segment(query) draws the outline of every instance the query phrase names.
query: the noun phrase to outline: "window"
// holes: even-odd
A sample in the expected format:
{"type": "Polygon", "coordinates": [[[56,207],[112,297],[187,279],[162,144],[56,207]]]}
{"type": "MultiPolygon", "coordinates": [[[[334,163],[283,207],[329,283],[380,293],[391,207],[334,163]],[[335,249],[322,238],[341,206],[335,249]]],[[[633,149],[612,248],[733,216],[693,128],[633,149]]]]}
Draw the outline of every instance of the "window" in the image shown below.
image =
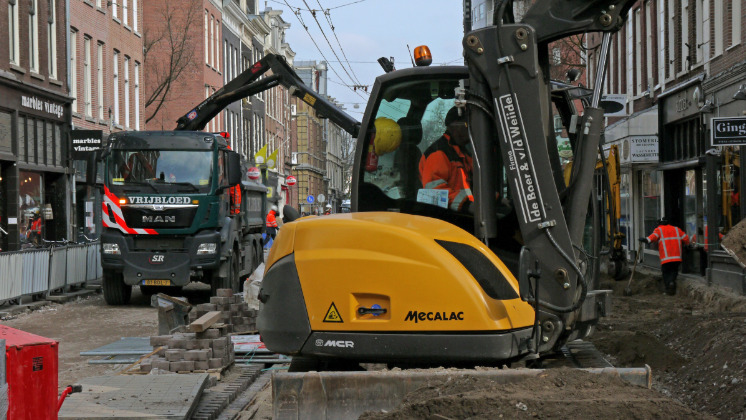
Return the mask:
{"type": "Polygon", "coordinates": [[[723,53],[724,45],[724,21],[723,0],[714,0],[714,14],[713,18],[714,26],[714,52],[715,56],[719,55],[723,53]]]}
{"type": "Polygon", "coordinates": [[[658,80],[661,84],[663,91],[665,86],[665,79],[666,65],[664,64],[666,61],[666,54],[665,41],[666,43],[665,29],[666,17],[665,0],[658,0],[658,31],[659,29],[658,38],[658,80]]]}
{"type": "Polygon", "coordinates": [[[662,197],[662,191],[663,177],[661,171],[653,170],[646,170],[642,172],[643,220],[643,235],[653,231],[658,225],[658,221],[661,218],[663,202],[662,197]]]}
{"type": "Polygon", "coordinates": [[[675,50],[676,52],[675,34],[676,22],[675,17],[676,15],[675,0],[668,0],[668,15],[669,19],[667,27],[668,33],[668,74],[669,78],[674,78],[675,74],[675,50]]]}
{"type": "Polygon", "coordinates": [[[635,31],[634,35],[635,39],[635,54],[634,63],[636,84],[635,95],[639,95],[642,93],[644,84],[642,80],[642,70],[643,66],[642,59],[642,39],[641,16],[641,9],[637,8],[634,12],[634,21],[635,31]]]}
{"type": "Polygon", "coordinates": [[[140,64],[137,62],[135,62],[134,71],[134,91],[135,111],[134,115],[135,121],[135,130],[140,130],[140,106],[139,101],[140,103],[139,80],[139,72],[140,64]]]}
{"type": "Polygon", "coordinates": [[[553,63],[555,65],[559,65],[562,63],[561,56],[561,52],[560,48],[556,47],[554,47],[552,51],[553,63]]]}
{"type": "Polygon", "coordinates": [[[102,4],[102,0],[96,0],[96,6],[97,8],[101,8],[102,4]]]}
{"type": "Polygon", "coordinates": [[[209,11],[205,10],[204,23],[204,41],[205,63],[209,65],[209,49],[208,28],[208,12],[209,11]]]}
{"type": "Polygon", "coordinates": [[[652,1],[648,0],[645,5],[645,28],[646,50],[646,75],[647,79],[645,82],[646,89],[654,90],[653,81],[653,59],[654,55],[653,51],[655,43],[654,40],[654,34],[652,28],[653,11],[652,8],[652,1]]]}
{"type": "MultiPolygon", "coordinates": [[[[228,45],[228,41],[226,40],[224,40],[224,45],[223,52],[224,56],[230,54],[230,49],[228,45]]],[[[224,83],[227,83],[229,79],[229,69],[227,69],[224,73],[224,83]]]]}
{"type": "Polygon", "coordinates": [[[122,20],[124,24],[124,25],[128,25],[128,0],[122,0],[122,20]]]}
{"type": "Polygon", "coordinates": [[[133,29],[136,33],[138,30],[138,1],[140,0],[132,0],[132,21],[133,29]]]}
{"type": "Polygon", "coordinates": [[[97,46],[97,107],[98,111],[97,113],[98,119],[103,120],[104,118],[104,89],[103,85],[104,81],[103,74],[103,52],[104,46],[102,43],[98,43],[97,46]]]}
{"type": "Polygon", "coordinates": [[[633,23],[632,12],[630,12],[630,18],[628,18],[625,30],[626,44],[626,60],[625,64],[626,68],[626,89],[625,93],[632,96],[634,92],[634,72],[635,68],[634,63],[634,52],[633,23]]]}
{"type": "Polygon", "coordinates": [[[10,63],[17,65],[20,65],[19,52],[19,28],[18,11],[19,5],[16,3],[20,0],[9,0],[8,11],[9,9],[9,53],[10,63]]]}
{"type": "Polygon", "coordinates": [[[731,0],[732,9],[730,14],[732,19],[731,26],[731,46],[739,44],[741,40],[742,32],[741,26],[742,18],[742,13],[741,0],[731,0]]]}
{"type": "Polygon", "coordinates": [[[91,65],[91,38],[87,36],[84,39],[84,54],[83,61],[84,67],[83,71],[84,83],[84,111],[86,116],[92,116],[92,88],[91,65]]]}
{"type": "Polygon", "coordinates": [[[55,0],[48,0],[48,58],[48,71],[51,79],[57,79],[57,53],[56,30],[56,13],[55,0]]]}
{"type": "Polygon", "coordinates": [[[118,7],[117,0],[112,0],[111,7],[112,5],[112,17],[116,19],[118,19],[118,7]]]}
{"type": "Polygon", "coordinates": [[[680,18],[681,22],[681,53],[680,72],[686,72],[691,64],[690,50],[689,43],[690,45],[689,36],[689,0],[681,0],[681,14],[680,18]]]}
{"type": "Polygon", "coordinates": [[[210,37],[209,41],[211,50],[208,61],[210,65],[214,67],[214,63],[213,56],[217,54],[214,50],[213,42],[215,33],[214,16],[211,15],[210,22],[210,37]]]}
{"type": "Polygon", "coordinates": [[[704,33],[704,0],[697,0],[695,4],[695,20],[696,23],[695,28],[695,63],[699,64],[703,61],[704,33]]]}
{"type": "Polygon", "coordinates": [[[77,105],[77,36],[77,32],[75,29],[71,29],[70,34],[70,42],[71,46],[70,49],[70,95],[73,99],[72,104],[72,112],[78,112],[77,105]]]}
{"type": "Polygon", "coordinates": [[[118,64],[119,52],[116,50],[114,50],[113,57],[113,89],[114,95],[113,99],[114,109],[113,122],[117,124],[119,123],[119,75],[118,64]]]}
{"type": "Polygon", "coordinates": [[[38,37],[38,0],[31,0],[29,12],[29,62],[30,72],[39,73],[38,37]]]}
{"type": "Polygon", "coordinates": [[[216,20],[215,31],[215,40],[214,38],[215,46],[214,50],[215,56],[215,68],[219,73],[220,69],[220,64],[219,47],[220,31],[219,33],[220,28],[220,24],[219,20],[216,20]]]}
{"type": "Polygon", "coordinates": [[[129,68],[130,58],[126,56],[124,58],[123,72],[124,74],[124,103],[125,127],[130,127],[130,101],[129,68]]]}

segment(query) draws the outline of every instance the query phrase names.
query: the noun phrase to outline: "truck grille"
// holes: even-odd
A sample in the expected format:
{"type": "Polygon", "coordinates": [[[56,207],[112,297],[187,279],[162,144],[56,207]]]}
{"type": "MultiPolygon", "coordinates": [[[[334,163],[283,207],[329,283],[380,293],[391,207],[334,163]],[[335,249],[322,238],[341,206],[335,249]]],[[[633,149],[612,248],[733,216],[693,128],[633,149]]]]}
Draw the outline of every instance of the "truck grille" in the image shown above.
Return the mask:
{"type": "Polygon", "coordinates": [[[122,206],[122,212],[127,225],[132,228],[151,228],[155,229],[162,228],[186,228],[191,226],[198,207],[178,208],[167,209],[160,211],[144,208],[139,208],[126,206],[122,206]]]}
{"type": "Polygon", "coordinates": [[[156,236],[158,237],[138,237],[134,238],[134,244],[135,250],[146,251],[175,250],[184,250],[184,238],[168,237],[156,236]]]}

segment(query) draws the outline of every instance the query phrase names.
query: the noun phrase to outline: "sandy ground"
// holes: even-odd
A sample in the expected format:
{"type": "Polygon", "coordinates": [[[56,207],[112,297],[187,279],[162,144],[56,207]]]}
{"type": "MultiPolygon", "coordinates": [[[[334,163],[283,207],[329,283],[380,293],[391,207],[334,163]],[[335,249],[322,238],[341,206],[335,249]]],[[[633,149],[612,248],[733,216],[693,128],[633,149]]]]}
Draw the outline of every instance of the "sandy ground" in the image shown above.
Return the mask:
{"type": "MultiPolygon", "coordinates": [[[[746,419],[746,298],[696,282],[680,280],[679,294],[673,297],[664,296],[659,288],[659,277],[643,271],[639,268],[632,284],[633,296],[622,296],[627,281],[604,281],[603,286],[615,290],[614,313],[600,324],[591,340],[617,367],[638,367],[649,364],[654,372],[654,389],[650,390],[626,384],[617,379],[595,376],[572,370],[557,370],[520,384],[508,386],[468,381],[431,386],[407,397],[404,404],[391,413],[370,413],[364,418],[413,419],[525,418],[642,419],[671,418],[697,418],[746,419]]],[[[123,337],[154,335],[157,330],[157,311],[135,288],[131,305],[121,307],[108,307],[99,295],[64,304],[50,304],[39,310],[1,321],[6,325],[60,341],[59,356],[60,361],[59,384],[61,388],[82,378],[119,372],[124,366],[87,364],[89,357],[79,357],[79,351],[90,350],[123,337]]],[[[239,419],[271,419],[271,390],[267,386],[239,419]]],[[[194,284],[184,292],[194,304],[209,299],[209,287],[194,284]]]]}

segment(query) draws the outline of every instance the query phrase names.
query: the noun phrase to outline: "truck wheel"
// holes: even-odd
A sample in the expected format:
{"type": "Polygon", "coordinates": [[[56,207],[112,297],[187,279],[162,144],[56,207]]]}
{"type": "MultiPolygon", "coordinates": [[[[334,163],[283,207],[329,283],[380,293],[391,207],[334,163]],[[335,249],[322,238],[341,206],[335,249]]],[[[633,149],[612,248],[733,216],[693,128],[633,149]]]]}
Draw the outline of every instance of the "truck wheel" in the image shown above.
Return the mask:
{"type": "Polygon", "coordinates": [[[102,286],[104,298],[108,305],[124,305],[128,303],[131,297],[132,288],[133,287],[124,283],[122,274],[109,271],[104,271],[103,276],[102,286]]]}
{"type": "Polygon", "coordinates": [[[237,275],[237,265],[238,261],[234,254],[229,261],[225,262],[229,265],[229,270],[227,278],[220,277],[220,270],[214,270],[211,280],[211,292],[212,296],[217,296],[217,289],[231,289],[235,291],[234,284],[238,282],[237,275]]]}
{"type": "Polygon", "coordinates": [[[234,258],[232,258],[229,282],[234,293],[240,293],[242,288],[243,279],[239,278],[240,267],[239,266],[238,250],[236,249],[234,252],[234,258]]]}

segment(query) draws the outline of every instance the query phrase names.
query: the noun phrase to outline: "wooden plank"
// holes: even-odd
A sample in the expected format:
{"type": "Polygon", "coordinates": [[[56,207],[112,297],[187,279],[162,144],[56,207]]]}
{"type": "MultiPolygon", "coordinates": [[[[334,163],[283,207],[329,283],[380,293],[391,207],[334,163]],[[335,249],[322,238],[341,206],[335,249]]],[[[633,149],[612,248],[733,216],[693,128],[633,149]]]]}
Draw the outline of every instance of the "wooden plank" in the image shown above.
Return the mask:
{"type": "Polygon", "coordinates": [[[209,328],[214,324],[221,318],[222,312],[218,311],[212,311],[207,313],[190,324],[190,330],[193,332],[202,332],[209,328]]]}

